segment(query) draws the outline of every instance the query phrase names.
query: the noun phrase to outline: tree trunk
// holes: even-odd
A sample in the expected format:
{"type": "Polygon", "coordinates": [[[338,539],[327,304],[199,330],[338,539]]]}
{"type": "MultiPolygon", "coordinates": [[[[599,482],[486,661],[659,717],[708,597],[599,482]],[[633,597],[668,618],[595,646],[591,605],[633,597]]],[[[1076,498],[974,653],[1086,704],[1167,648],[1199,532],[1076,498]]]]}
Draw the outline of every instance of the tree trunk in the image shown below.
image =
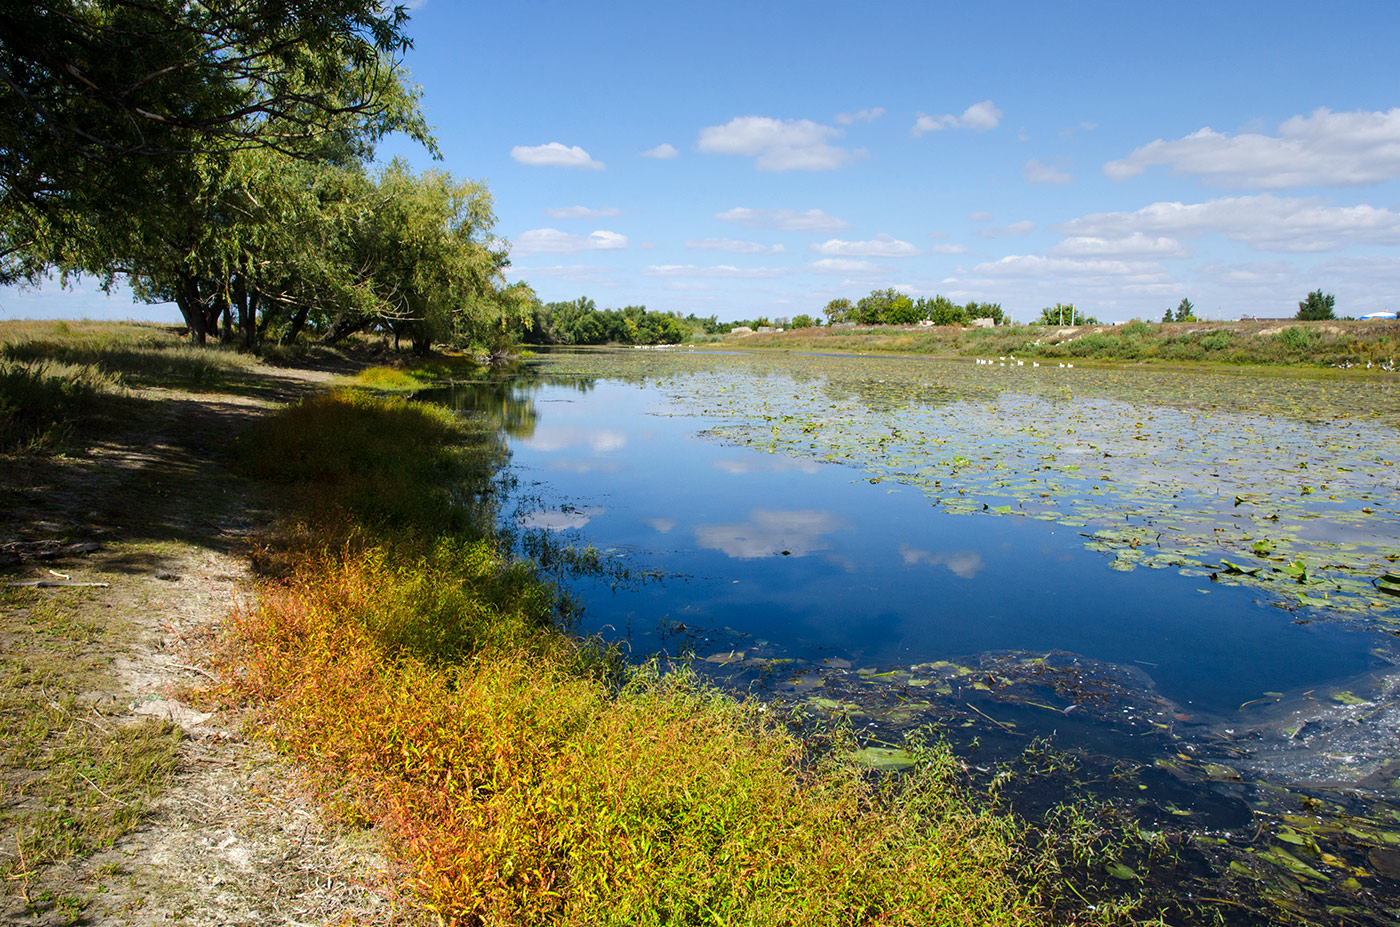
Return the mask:
{"type": "Polygon", "coordinates": [[[202,346],[206,344],[207,328],[204,308],[200,303],[197,278],[183,271],[177,271],[176,302],[181,312],[191,336],[192,343],[202,346]]]}
{"type": "Polygon", "coordinates": [[[257,341],[256,316],[256,294],[250,295],[243,277],[238,276],[233,279],[232,290],[233,301],[238,310],[238,327],[240,335],[240,349],[246,352],[254,350],[257,341]]]}
{"type": "Polygon", "coordinates": [[[290,328],[284,340],[284,344],[294,344],[302,330],[307,320],[309,313],[309,306],[303,305],[297,309],[292,319],[290,328]]]}
{"type": "Polygon", "coordinates": [[[374,324],[376,320],[373,316],[352,317],[348,319],[342,316],[336,319],[320,343],[324,345],[332,345],[355,333],[363,330],[374,324]]]}
{"type": "Polygon", "coordinates": [[[211,310],[214,314],[214,318],[219,320],[220,339],[224,344],[232,340],[232,314],[228,288],[223,288],[216,291],[212,301],[211,310]]]}

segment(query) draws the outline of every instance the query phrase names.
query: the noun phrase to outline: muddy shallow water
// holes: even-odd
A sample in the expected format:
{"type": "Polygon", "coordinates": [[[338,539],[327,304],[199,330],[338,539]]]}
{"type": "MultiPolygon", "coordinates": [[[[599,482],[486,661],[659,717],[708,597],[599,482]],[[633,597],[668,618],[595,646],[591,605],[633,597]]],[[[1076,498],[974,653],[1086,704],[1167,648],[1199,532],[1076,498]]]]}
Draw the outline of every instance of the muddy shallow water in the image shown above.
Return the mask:
{"type": "Polygon", "coordinates": [[[1396,911],[1400,694],[1400,601],[1383,577],[1400,569],[1400,398],[1395,379],[1068,368],[1028,363],[591,351],[556,353],[530,363],[512,379],[463,385],[430,398],[495,417],[509,437],[513,489],[502,515],[524,550],[547,562],[589,565],[560,575],[581,607],[578,630],[616,641],[636,655],[688,659],[709,676],[817,722],[849,722],[873,767],[900,768],[904,733],[931,725],[987,769],[1047,742],[1113,785],[1097,792],[1132,805],[1143,828],[1180,828],[1218,846],[1209,888],[1229,894],[1232,879],[1278,910],[1381,924],[1396,911]]]}

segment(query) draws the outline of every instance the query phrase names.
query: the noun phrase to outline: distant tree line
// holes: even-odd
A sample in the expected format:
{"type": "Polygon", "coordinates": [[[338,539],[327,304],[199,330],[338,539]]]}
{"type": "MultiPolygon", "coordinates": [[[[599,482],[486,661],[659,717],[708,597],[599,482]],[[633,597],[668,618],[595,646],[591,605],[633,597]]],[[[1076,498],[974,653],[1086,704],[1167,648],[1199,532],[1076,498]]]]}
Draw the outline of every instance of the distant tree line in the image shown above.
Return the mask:
{"type": "MultiPolygon", "coordinates": [[[[846,298],[832,299],[822,311],[828,324],[854,323],[864,325],[912,325],[924,320],[936,325],[967,325],[974,319],[990,318],[997,325],[1004,324],[1006,318],[1000,304],[975,302],[959,305],[940,295],[930,298],[914,298],[893,288],[873,290],[869,295],[854,302],[846,298]]],[[[811,317],[803,315],[793,320],[794,327],[805,327],[796,323],[800,320],[806,321],[811,317]]]]}
{"type": "Polygon", "coordinates": [[[691,315],[682,317],[674,313],[651,311],[640,305],[628,306],[618,309],[598,309],[591,298],[581,297],[573,301],[544,303],[536,302],[532,305],[527,327],[520,335],[522,341],[531,344],[596,345],[607,344],[648,345],[680,343],[697,331],[721,330],[725,327],[713,317],[703,320],[691,315]]]}

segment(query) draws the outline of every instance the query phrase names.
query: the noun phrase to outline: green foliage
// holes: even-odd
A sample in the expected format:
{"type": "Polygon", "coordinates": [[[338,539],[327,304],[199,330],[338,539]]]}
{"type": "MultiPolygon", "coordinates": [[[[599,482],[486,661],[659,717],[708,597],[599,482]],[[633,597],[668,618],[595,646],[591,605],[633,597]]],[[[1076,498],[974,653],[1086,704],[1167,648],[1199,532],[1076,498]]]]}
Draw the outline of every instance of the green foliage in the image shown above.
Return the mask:
{"type": "Polygon", "coordinates": [[[804,313],[793,317],[790,324],[791,328],[795,329],[810,328],[815,324],[814,320],[811,316],[804,313]]]}
{"type": "Polygon", "coordinates": [[[823,309],[823,313],[826,317],[829,325],[855,320],[850,317],[855,308],[850,300],[843,297],[831,300],[823,309]]]}
{"type": "Polygon", "coordinates": [[[721,326],[713,317],[704,320],[691,316],[684,319],[673,313],[647,311],[645,306],[628,306],[621,309],[598,309],[592,299],[581,297],[575,301],[551,303],[536,308],[532,329],[523,337],[527,343],[596,345],[609,343],[653,345],[658,344],[677,344],[687,339],[696,328],[706,333],[719,330],[721,326]]]}
{"type": "Polygon", "coordinates": [[[1299,302],[1296,318],[1300,320],[1329,320],[1335,318],[1335,296],[1331,294],[1325,294],[1319,289],[1309,293],[1305,300],[1299,302]]]}
{"type": "Polygon", "coordinates": [[[1076,326],[1098,324],[1096,319],[1084,315],[1071,304],[1057,303],[1054,307],[1044,307],[1036,323],[1045,325],[1076,326]]]}

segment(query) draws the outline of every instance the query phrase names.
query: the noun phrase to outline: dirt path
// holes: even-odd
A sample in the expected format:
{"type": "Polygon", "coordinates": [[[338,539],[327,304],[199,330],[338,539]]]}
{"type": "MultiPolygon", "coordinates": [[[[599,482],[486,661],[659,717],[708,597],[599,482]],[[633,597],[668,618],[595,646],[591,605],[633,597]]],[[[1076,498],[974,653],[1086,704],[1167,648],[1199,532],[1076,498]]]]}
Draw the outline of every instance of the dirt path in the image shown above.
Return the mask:
{"type": "Polygon", "coordinates": [[[0,865],[5,873],[0,921],[20,923],[166,924],[387,923],[401,920],[390,898],[390,879],[371,833],[331,825],[321,817],[290,767],[248,734],[249,719],[202,702],[198,693],[213,682],[203,664],[231,610],[254,595],[247,555],[271,516],[248,485],[227,471],[230,443],[242,423],[325,383],[330,374],[260,368],[253,372],[259,388],[233,393],[195,394],[161,390],[134,391],[85,452],[48,460],[0,458],[0,583],[30,580],[109,584],[9,590],[0,602],[0,653],[22,662],[27,677],[83,666],[83,674],[67,676],[77,691],[29,687],[74,720],[49,733],[38,755],[60,757],[65,736],[93,728],[108,732],[157,717],[184,729],[175,751],[174,774],[137,828],[106,845],[36,864],[21,848],[45,814],[118,801],[86,773],[74,781],[76,794],[46,794],[38,786],[42,762],[11,762],[0,770],[0,865]]]}

